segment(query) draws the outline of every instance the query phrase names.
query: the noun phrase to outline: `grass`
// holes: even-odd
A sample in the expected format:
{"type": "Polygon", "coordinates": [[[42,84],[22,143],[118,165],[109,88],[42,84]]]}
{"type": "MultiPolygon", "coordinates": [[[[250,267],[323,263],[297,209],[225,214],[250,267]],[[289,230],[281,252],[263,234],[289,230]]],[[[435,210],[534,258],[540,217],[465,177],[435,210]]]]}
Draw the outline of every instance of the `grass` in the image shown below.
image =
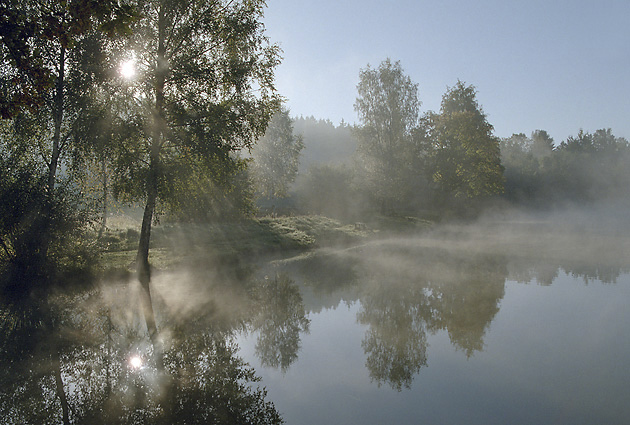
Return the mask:
{"type": "MultiPolygon", "coordinates": [[[[290,251],[304,251],[325,245],[353,244],[385,231],[400,231],[421,230],[430,225],[427,221],[410,217],[376,218],[367,224],[361,223],[344,224],[328,217],[317,215],[303,215],[299,216],[271,217],[270,216],[246,220],[205,224],[191,224],[187,223],[158,225],[153,227],[152,234],[150,257],[152,265],[159,269],[167,269],[181,263],[199,261],[210,258],[258,256],[290,251]]],[[[104,268],[108,270],[131,270],[134,266],[140,226],[138,221],[126,216],[118,216],[108,219],[108,228],[101,241],[104,268]]]]}

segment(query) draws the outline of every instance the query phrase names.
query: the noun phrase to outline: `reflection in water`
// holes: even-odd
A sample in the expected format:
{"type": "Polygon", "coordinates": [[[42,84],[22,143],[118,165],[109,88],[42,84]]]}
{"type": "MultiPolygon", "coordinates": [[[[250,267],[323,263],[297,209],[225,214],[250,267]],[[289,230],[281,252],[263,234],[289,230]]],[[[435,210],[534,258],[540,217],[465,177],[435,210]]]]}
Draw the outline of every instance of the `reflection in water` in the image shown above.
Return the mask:
{"type": "Polygon", "coordinates": [[[372,377],[379,385],[384,382],[388,382],[394,388],[400,390],[404,387],[409,388],[415,374],[419,372],[421,367],[426,365],[426,327],[425,322],[422,318],[422,312],[417,303],[418,298],[413,296],[418,294],[414,291],[401,291],[397,288],[382,286],[375,291],[362,298],[361,302],[362,306],[357,318],[359,322],[370,326],[361,345],[367,356],[366,365],[372,377]]]}
{"type": "Polygon", "coordinates": [[[453,345],[463,350],[468,357],[483,349],[483,338],[487,328],[499,309],[498,304],[504,295],[505,267],[491,258],[479,255],[464,257],[462,253],[418,247],[401,252],[395,247],[379,246],[378,258],[371,256],[370,250],[364,249],[362,255],[371,259],[364,265],[365,276],[360,295],[361,310],[358,314],[358,322],[370,326],[362,343],[367,356],[366,364],[373,379],[378,383],[388,382],[395,389],[410,388],[413,378],[427,362],[426,347],[426,332],[447,331],[453,345]]]}
{"type": "Polygon", "coordinates": [[[260,310],[253,322],[253,331],[258,331],[259,333],[256,345],[256,353],[263,366],[281,368],[284,372],[297,359],[300,346],[300,333],[308,333],[310,322],[306,315],[299,288],[284,274],[271,279],[267,277],[257,285],[255,290],[259,301],[260,310]]]}
{"type": "Polygon", "coordinates": [[[219,316],[211,314],[183,327],[182,315],[175,320],[168,320],[167,312],[177,308],[177,302],[162,306],[162,327],[169,330],[162,335],[166,343],[163,371],[156,367],[151,345],[137,313],[138,294],[134,284],[112,284],[97,290],[76,295],[58,295],[40,303],[31,301],[31,308],[18,310],[5,306],[2,311],[3,319],[2,340],[0,414],[5,424],[71,423],[108,424],[119,423],[184,424],[278,424],[282,421],[273,404],[266,400],[265,390],[256,386],[258,379],[252,369],[236,356],[237,350],[223,321],[217,330],[211,321],[219,316]],[[28,318],[23,311],[30,311],[28,318]]]}
{"type": "Polygon", "coordinates": [[[0,310],[0,412],[3,424],[76,423],[102,424],[117,423],[241,423],[280,424],[281,418],[258,384],[253,370],[238,357],[233,335],[244,330],[257,336],[255,351],[263,366],[285,371],[296,366],[303,338],[310,328],[309,314],[345,303],[358,305],[356,320],[361,326],[359,356],[363,356],[371,381],[401,392],[420,380],[431,363],[429,339],[443,330],[449,342],[467,358],[477,358],[485,348],[490,325],[496,318],[505,296],[505,280],[550,285],[563,273],[583,278],[587,283],[595,279],[613,284],[627,267],[628,240],[621,238],[592,239],[592,234],[578,240],[540,234],[535,238],[515,240],[487,229],[480,234],[463,229],[425,237],[375,241],[362,246],[335,250],[323,250],[274,263],[260,272],[274,278],[257,279],[243,270],[236,272],[230,266],[156,275],[154,282],[155,305],[164,347],[164,370],[158,368],[140,309],[140,295],[136,283],[111,283],[86,291],[53,295],[2,306],[0,310]]]}
{"type": "Polygon", "coordinates": [[[277,271],[285,272],[301,284],[305,302],[312,313],[345,303],[360,302],[357,322],[368,327],[362,343],[370,376],[378,385],[387,384],[398,391],[410,387],[417,374],[428,365],[427,334],[446,331],[453,346],[469,358],[484,349],[484,339],[491,323],[499,312],[500,304],[505,294],[505,281],[511,280],[523,283],[536,282],[541,285],[550,285],[561,272],[583,278],[585,282],[596,280],[609,283],[615,282],[620,274],[628,271],[626,259],[620,253],[627,252],[628,238],[614,236],[598,237],[590,233],[570,234],[532,227],[499,229],[495,226],[467,227],[454,226],[423,237],[381,240],[358,247],[335,251],[326,250],[274,263],[277,271]]]}

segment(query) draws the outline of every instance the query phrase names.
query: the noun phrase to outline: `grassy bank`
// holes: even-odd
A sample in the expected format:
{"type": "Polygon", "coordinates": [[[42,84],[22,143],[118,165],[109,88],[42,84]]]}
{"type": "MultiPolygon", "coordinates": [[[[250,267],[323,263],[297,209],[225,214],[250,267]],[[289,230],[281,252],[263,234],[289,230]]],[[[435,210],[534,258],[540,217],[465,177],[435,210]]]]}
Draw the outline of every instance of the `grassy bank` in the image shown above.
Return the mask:
{"type": "MultiPolygon", "coordinates": [[[[167,269],[186,262],[203,261],[208,258],[224,258],[261,256],[277,254],[284,252],[307,250],[322,246],[354,244],[366,239],[390,232],[400,232],[419,231],[430,226],[428,221],[410,217],[375,217],[368,221],[355,223],[343,223],[327,217],[314,215],[283,217],[264,217],[238,221],[207,224],[168,224],[155,226],[153,230],[150,257],[153,266],[159,269],[167,269]]],[[[131,270],[134,266],[140,226],[140,222],[130,217],[121,215],[109,218],[107,229],[100,244],[103,250],[103,266],[105,270],[131,270]]]]}

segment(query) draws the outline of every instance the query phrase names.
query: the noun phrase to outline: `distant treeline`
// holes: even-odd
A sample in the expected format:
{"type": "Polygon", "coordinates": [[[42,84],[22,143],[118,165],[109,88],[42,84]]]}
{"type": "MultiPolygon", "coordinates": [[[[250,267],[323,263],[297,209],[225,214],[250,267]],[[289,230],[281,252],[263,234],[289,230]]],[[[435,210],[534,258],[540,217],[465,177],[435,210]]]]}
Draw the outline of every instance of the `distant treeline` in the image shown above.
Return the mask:
{"type": "MultiPolygon", "coordinates": [[[[630,172],[626,165],[630,163],[630,144],[625,138],[615,136],[611,129],[599,129],[592,133],[579,130],[577,136],[571,136],[557,144],[544,130],[535,130],[529,136],[522,133],[499,139],[499,143],[504,180],[504,191],[491,200],[503,201],[517,207],[542,210],[559,207],[569,204],[585,204],[630,199],[630,172]]],[[[306,117],[294,117],[295,133],[303,136],[304,150],[300,160],[299,176],[293,194],[300,199],[299,207],[342,217],[347,213],[357,214],[356,201],[359,182],[354,180],[357,150],[357,141],[353,134],[354,127],[345,123],[336,126],[329,120],[306,117]]],[[[431,210],[430,205],[424,204],[424,211],[431,210]]],[[[424,182],[428,188],[430,184],[425,177],[424,182]]]]}
{"type": "Polygon", "coordinates": [[[338,127],[328,120],[300,117],[293,120],[295,133],[301,135],[304,145],[298,176],[293,193],[297,202],[295,206],[303,211],[329,215],[344,219],[359,219],[367,214],[422,215],[435,218],[473,216],[487,208],[503,204],[522,208],[549,209],[571,204],[595,203],[629,198],[630,175],[625,166],[630,158],[630,146],[626,139],[614,136],[611,129],[601,129],[591,133],[582,130],[558,144],[543,130],[534,130],[531,135],[517,134],[502,139],[494,136],[493,129],[477,100],[475,87],[459,81],[444,94],[439,112],[429,111],[420,116],[417,87],[404,73],[399,63],[387,59],[376,68],[361,69],[356,106],[360,123],[352,126],[342,122],[338,127]]]}
{"type": "Polygon", "coordinates": [[[556,146],[546,132],[541,130],[534,131],[529,138],[523,134],[515,134],[501,141],[502,162],[505,168],[505,198],[518,204],[533,205],[537,207],[546,207],[568,202],[588,203],[628,198],[630,185],[630,173],[627,168],[630,158],[630,145],[626,139],[614,136],[611,129],[601,129],[591,133],[580,130],[577,136],[571,136],[556,146]]]}

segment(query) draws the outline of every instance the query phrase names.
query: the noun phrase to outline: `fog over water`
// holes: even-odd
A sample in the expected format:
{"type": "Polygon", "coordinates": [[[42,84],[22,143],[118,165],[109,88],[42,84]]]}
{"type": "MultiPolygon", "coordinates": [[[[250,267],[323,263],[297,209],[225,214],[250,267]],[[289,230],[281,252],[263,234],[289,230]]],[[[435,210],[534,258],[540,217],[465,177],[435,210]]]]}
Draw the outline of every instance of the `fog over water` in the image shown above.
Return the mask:
{"type": "Polygon", "coordinates": [[[482,219],[477,225],[455,225],[440,227],[421,236],[386,238],[355,247],[324,250],[275,262],[266,272],[290,275],[300,289],[311,323],[309,332],[301,335],[301,349],[294,364],[284,370],[266,367],[257,360],[254,334],[240,339],[242,355],[258,369],[270,393],[290,423],[405,423],[423,421],[430,423],[624,423],[630,411],[626,404],[628,372],[622,366],[630,357],[630,344],[624,334],[630,320],[626,307],[630,291],[630,245],[620,215],[593,211],[565,211],[550,215],[524,215],[510,221],[493,216],[482,219]]]}
{"type": "MultiPolygon", "coordinates": [[[[153,275],[152,294],[167,366],[180,391],[175,398],[182,408],[200,402],[210,410],[224,408],[211,402],[212,394],[223,393],[231,400],[255,400],[246,393],[265,386],[268,397],[289,424],[353,423],[519,423],[560,424],[624,423],[630,412],[627,405],[629,373],[623,366],[630,358],[630,344],[624,334],[630,323],[627,302],[630,296],[630,241],[622,212],[566,210],[551,214],[488,214],[474,223],[441,224],[418,234],[377,234],[362,243],[340,245],[282,256],[272,255],[236,263],[196,262],[153,275]],[[255,375],[249,375],[239,357],[253,367],[255,375]],[[231,376],[242,376],[244,386],[234,385],[231,376]]],[[[53,332],[42,338],[37,350],[21,357],[4,346],[4,392],[0,406],[9,423],[23,423],[23,418],[46,417],[59,409],[53,377],[58,372],[66,383],[66,397],[77,418],[87,418],[107,404],[109,414],[134,424],[155,417],[160,400],[169,389],[152,364],[154,349],[148,339],[140,305],[141,291],[136,281],[109,281],[83,295],[61,294],[52,298],[50,315],[53,332]],[[42,403],[35,413],[27,411],[30,403],[42,403]],[[62,368],[55,370],[55,357],[60,356],[62,368]]],[[[13,329],[13,338],[30,331],[25,323],[13,329]]]]}
{"type": "Polygon", "coordinates": [[[0,425],[45,424],[227,424],[232,425],[325,424],[623,424],[630,418],[630,338],[630,167],[624,66],[606,66],[624,48],[626,5],[585,1],[574,7],[548,2],[465,2],[342,2],[234,1],[8,1],[0,6],[0,296],[0,425]]]}

